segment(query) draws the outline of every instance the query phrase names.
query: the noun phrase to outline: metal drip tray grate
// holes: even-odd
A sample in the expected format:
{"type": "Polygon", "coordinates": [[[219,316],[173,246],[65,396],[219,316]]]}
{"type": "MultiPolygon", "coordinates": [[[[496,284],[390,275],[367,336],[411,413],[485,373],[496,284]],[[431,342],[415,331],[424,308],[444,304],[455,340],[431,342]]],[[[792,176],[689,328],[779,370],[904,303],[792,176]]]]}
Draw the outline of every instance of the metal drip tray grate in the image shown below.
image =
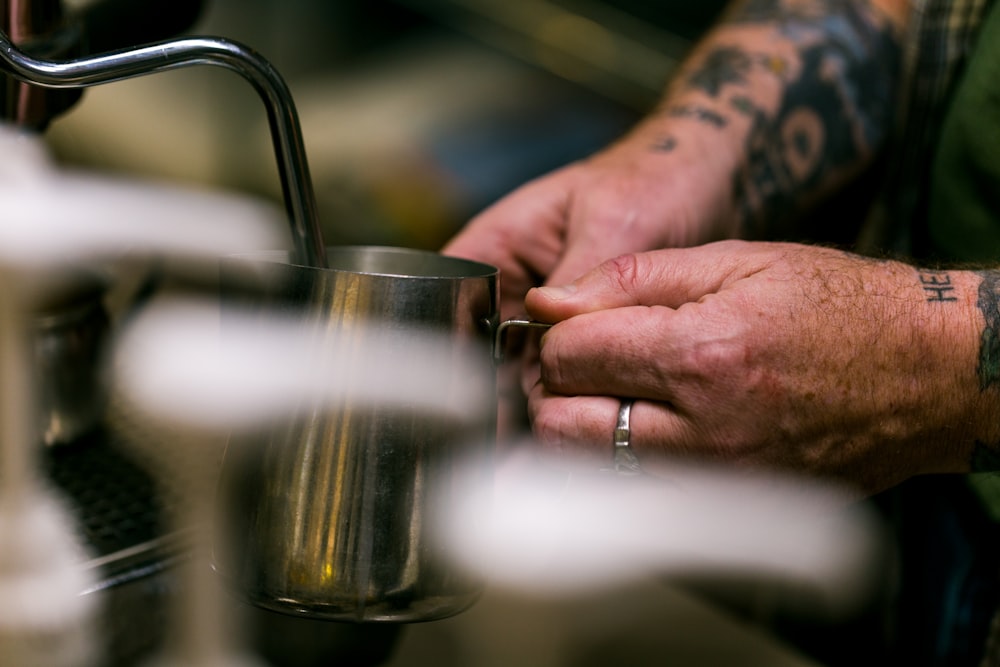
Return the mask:
{"type": "MultiPolygon", "coordinates": [[[[113,428],[104,429],[74,444],[45,450],[42,462],[52,483],[61,490],[74,513],[83,541],[90,546],[89,566],[99,571],[98,584],[85,594],[97,595],[102,607],[101,641],[106,657],[99,667],[143,667],[166,639],[174,602],[182,590],[173,566],[187,554],[187,533],[174,531],[166,524],[179,503],[186,501],[191,478],[217,473],[222,454],[209,446],[197,462],[179,460],[169,445],[172,434],[134,430],[117,415],[113,428]],[[165,478],[154,478],[149,470],[160,470],[165,478]],[[132,442],[141,436],[142,447],[132,442]]],[[[246,632],[253,652],[259,653],[268,664],[296,667],[336,664],[367,666],[382,664],[389,656],[402,629],[398,624],[373,624],[333,623],[284,615],[240,605],[235,609],[247,625],[246,632]]]]}
{"type": "Polygon", "coordinates": [[[106,431],[101,430],[73,445],[47,448],[44,460],[49,477],[66,496],[77,513],[80,528],[95,557],[106,557],[141,544],[155,540],[163,535],[161,517],[162,509],[155,482],[150,475],[130,458],[106,431]]]}
{"type": "Polygon", "coordinates": [[[82,594],[99,594],[103,612],[102,642],[109,667],[130,667],[139,663],[162,641],[167,609],[176,587],[170,568],[183,552],[183,540],[166,530],[164,517],[169,507],[171,480],[155,480],[115,435],[106,430],[100,430],[71,445],[47,448],[43,457],[43,466],[50,480],[63,495],[75,517],[77,527],[91,559],[85,564],[97,571],[97,585],[82,594]]]}

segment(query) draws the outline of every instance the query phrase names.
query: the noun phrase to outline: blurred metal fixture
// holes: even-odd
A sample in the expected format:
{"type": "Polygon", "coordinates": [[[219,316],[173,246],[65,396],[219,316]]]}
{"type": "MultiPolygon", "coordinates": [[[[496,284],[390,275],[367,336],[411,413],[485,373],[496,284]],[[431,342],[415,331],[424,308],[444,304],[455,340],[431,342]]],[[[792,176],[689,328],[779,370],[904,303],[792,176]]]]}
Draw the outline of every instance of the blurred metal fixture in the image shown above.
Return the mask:
{"type": "Polygon", "coordinates": [[[5,69],[21,81],[52,89],[77,89],[195,65],[214,65],[235,71],[254,87],[266,107],[285,204],[290,219],[293,247],[297,261],[309,266],[325,267],[324,246],[298,118],[291,95],[284,80],[269,62],[249,48],[235,42],[216,37],[195,37],[163,41],[130,49],[66,61],[51,61],[34,58],[16,47],[7,33],[0,32],[0,61],[5,69]]]}
{"type": "Polygon", "coordinates": [[[690,41],[605,4],[576,0],[563,6],[549,0],[396,0],[402,4],[432,17],[492,46],[581,85],[630,108],[645,112],[661,97],[665,84],[691,45],[690,41]]]}
{"type": "Polygon", "coordinates": [[[69,444],[77,441],[99,425],[105,406],[104,384],[100,379],[100,359],[109,335],[109,319],[103,304],[105,285],[97,276],[87,275],[73,275],[72,283],[52,296],[33,313],[32,322],[37,383],[38,405],[42,441],[47,445],[69,444]]]}
{"type": "MultiPolygon", "coordinates": [[[[77,55],[81,52],[82,33],[78,22],[65,20],[59,0],[0,0],[0,29],[9,35],[11,40],[26,51],[38,56],[48,58],[63,58],[77,55]]],[[[55,91],[41,89],[8,77],[0,90],[4,120],[25,127],[41,130],[47,126],[50,120],[72,106],[80,97],[80,92],[67,90],[55,91]]]]}
{"type": "MultiPolygon", "coordinates": [[[[186,30],[200,16],[203,0],[147,0],[142,3],[124,0],[0,0],[0,27],[18,47],[36,57],[51,59],[78,57],[94,50],[109,50],[170,37],[186,30]]],[[[78,90],[47,90],[4,76],[0,90],[0,108],[7,122],[38,131],[44,130],[52,120],[72,107],[81,96],[78,90]]]]}

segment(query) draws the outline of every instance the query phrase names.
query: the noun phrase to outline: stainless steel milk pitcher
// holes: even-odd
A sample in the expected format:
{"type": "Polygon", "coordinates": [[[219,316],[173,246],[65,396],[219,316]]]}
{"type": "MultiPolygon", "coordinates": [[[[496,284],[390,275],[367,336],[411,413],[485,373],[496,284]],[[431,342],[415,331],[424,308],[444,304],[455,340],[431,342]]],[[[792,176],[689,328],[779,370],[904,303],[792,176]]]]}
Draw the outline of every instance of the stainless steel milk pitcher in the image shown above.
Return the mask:
{"type": "MultiPolygon", "coordinates": [[[[488,485],[492,479],[490,457],[496,433],[496,373],[492,351],[498,327],[498,271],[491,266],[423,251],[382,247],[333,247],[327,251],[328,268],[295,266],[282,254],[226,259],[222,274],[238,266],[245,281],[246,262],[259,262],[281,286],[264,299],[269,307],[304,308],[325,327],[341,332],[356,321],[387,328],[413,326],[440,332],[458,349],[476,348],[480,365],[470,373],[467,365],[457,363],[449,381],[452,391],[484,396],[483,418],[464,423],[403,408],[355,404],[349,398],[274,428],[254,442],[230,442],[223,462],[220,489],[228,547],[216,559],[216,567],[226,580],[258,607],[331,620],[408,622],[437,619],[457,613],[475,602],[483,583],[454,568],[434,538],[434,503],[466,500],[465,485],[488,485]]],[[[401,345],[397,363],[405,365],[408,351],[401,345]]]]}

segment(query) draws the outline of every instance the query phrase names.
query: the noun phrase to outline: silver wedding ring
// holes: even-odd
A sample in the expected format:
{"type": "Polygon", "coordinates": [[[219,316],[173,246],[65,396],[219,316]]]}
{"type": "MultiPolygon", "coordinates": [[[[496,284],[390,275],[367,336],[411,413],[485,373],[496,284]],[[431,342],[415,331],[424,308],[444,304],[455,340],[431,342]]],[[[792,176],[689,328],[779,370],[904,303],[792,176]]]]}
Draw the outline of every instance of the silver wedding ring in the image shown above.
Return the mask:
{"type": "Polygon", "coordinates": [[[636,475],[641,473],[641,468],[639,462],[630,446],[631,433],[630,428],[630,415],[632,406],[634,402],[632,399],[623,399],[620,404],[613,439],[614,443],[613,464],[613,470],[620,475],[636,475]]]}

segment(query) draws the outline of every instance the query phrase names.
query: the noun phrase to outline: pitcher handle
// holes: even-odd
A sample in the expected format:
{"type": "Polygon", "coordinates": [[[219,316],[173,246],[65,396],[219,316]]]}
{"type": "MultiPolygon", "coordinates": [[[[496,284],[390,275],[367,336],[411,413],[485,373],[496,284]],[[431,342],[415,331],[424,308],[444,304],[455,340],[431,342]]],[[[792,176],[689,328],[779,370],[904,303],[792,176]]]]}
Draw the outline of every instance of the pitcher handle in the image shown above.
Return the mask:
{"type": "Polygon", "coordinates": [[[504,361],[504,348],[506,333],[510,327],[521,327],[546,330],[554,326],[549,323],[545,323],[533,320],[519,319],[508,319],[499,324],[495,333],[493,355],[494,363],[499,364],[504,361]]]}

